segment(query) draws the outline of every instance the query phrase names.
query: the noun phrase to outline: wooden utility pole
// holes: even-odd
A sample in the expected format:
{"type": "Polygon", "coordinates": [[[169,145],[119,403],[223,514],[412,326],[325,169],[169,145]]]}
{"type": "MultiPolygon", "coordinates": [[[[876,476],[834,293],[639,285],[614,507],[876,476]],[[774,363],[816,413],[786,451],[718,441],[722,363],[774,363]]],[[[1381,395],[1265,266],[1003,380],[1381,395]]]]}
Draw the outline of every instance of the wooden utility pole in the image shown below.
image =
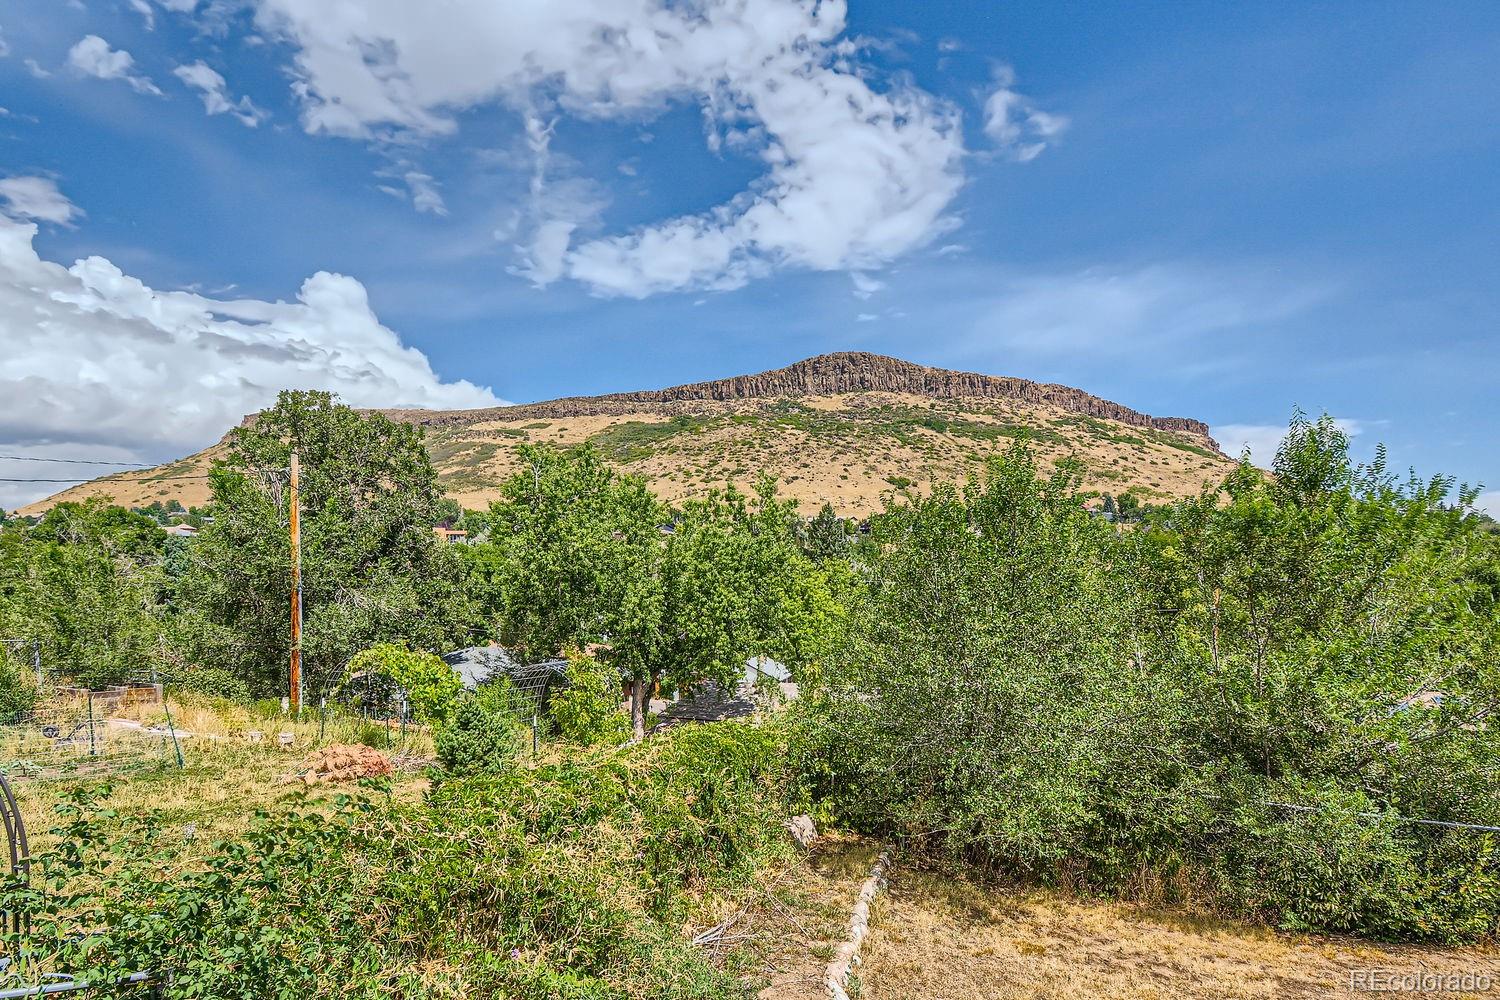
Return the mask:
{"type": "Polygon", "coordinates": [[[294,712],[300,713],[302,703],[301,688],[301,642],[302,610],[299,507],[298,495],[300,466],[298,454],[293,450],[290,461],[289,518],[291,554],[291,636],[289,704],[294,712]]]}

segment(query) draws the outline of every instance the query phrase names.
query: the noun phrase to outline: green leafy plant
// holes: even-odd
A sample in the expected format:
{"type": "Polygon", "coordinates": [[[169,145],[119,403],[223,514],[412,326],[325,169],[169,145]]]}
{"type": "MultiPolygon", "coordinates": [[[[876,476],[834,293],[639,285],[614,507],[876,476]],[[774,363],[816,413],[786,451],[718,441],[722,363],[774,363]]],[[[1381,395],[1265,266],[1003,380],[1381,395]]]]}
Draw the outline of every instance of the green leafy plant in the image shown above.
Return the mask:
{"type": "Polygon", "coordinates": [[[34,710],[38,697],[38,693],[33,673],[29,670],[13,661],[6,651],[0,648],[0,723],[11,723],[25,716],[34,710]]]}
{"type": "Polygon", "coordinates": [[[615,674],[596,661],[575,651],[570,651],[565,687],[551,698],[550,712],[558,734],[564,740],[586,746],[616,744],[630,737],[629,723],[619,709],[622,697],[615,674]]]}
{"type": "Polygon", "coordinates": [[[404,692],[415,717],[420,720],[441,722],[447,719],[452,711],[455,700],[463,690],[462,681],[453,668],[436,655],[427,652],[410,650],[394,644],[379,644],[356,653],[349,662],[348,674],[372,673],[390,678],[404,692]]]}

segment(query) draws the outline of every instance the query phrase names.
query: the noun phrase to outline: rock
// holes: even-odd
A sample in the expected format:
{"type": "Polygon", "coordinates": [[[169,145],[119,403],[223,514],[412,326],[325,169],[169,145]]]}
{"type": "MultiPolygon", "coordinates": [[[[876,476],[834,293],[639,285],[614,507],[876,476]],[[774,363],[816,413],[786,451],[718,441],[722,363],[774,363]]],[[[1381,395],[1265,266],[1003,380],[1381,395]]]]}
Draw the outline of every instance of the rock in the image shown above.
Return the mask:
{"type": "Polygon", "coordinates": [[[793,838],[804,848],[808,848],[816,841],[818,834],[814,822],[808,814],[801,814],[794,817],[787,823],[787,827],[793,838]]]}
{"type": "Polygon", "coordinates": [[[339,745],[335,744],[315,752],[308,759],[305,770],[299,780],[308,785],[326,783],[352,781],[362,778],[387,776],[393,773],[391,761],[383,754],[372,748],[360,745],[339,745]]]}
{"type": "Polygon", "coordinates": [[[890,357],[863,352],[840,352],[821,355],[772,371],[662,389],[585,397],[574,397],[489,410],[441,411],[383,410],[391,418],[422,425],[466,425],[493,413],[493,419],[558,418],[633,412],[646,403],[692,413],[700,402],[808,397],[860,392],[909,393],[936,399],[961,398],[992,398],[1046,404],[1084,415],[1201,438],[1216,449],[1204,421],[1178,417],[1154,417],[1072,387],[1034,382],[1027,379],[932,368],[890,357]]]}

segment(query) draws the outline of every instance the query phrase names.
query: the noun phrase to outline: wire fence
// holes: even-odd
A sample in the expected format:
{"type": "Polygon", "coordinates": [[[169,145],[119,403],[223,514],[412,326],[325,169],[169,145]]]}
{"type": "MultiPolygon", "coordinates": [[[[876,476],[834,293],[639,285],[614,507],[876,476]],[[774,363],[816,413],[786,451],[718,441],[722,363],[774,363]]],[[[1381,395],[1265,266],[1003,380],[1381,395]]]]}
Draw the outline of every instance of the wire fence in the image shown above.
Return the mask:
{"type": "MultiPolygon", "coordinates": [[[[390,677],[374,672],[356,674],[331,696],[320,698],[315,709],[319,723],[319,742],[323,742],[333,730],[353,718],[363,725],[357,740],[387,751],[398,757],[409,752],[425,730],[416,719],[405,693],[390,677]]],[[[525,665],[511,663],[477,683],[475,695],[484,698],[488,707],[530,731],[534,753],[545,734],[550,696],[562,685],[566,664],[565,660],[549,660],[525,665]]]]}
{"type": "Polygon", "coordinates": [[[34,709],[0,721],[0,772],[13,779],[46,779],[109,774],[128,769],[183,763],[179,738],[173,723],[149,725],[118,716],[123,708],[133,705],[161,705],[171,720],[160,686],[144,684],[115,687],[99,692],[73,688],[54,688],[40,692],[34,709]]]}

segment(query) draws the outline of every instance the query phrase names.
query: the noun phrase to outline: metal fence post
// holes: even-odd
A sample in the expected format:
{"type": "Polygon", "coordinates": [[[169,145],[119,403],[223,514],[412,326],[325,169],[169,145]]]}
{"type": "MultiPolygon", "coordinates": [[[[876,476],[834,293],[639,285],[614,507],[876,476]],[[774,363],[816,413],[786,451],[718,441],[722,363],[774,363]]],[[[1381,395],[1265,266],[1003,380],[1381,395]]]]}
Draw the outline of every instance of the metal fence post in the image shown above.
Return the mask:
{"type": "Polygon", "coordinates": [[[86,693],[86,700],[87,722],[89,734],[90,756],[97,756],[96,736],[94,718],[92,707],[92,690],[86,693]]]}
{"type": "Polygon", "coordinates": [[[168,701],[163,690],[162,703],[165,713],[170,736],[179,769],[185,769],[185,764],[181,747],[176,735],[168,701]]]}
{"type": "Polygon", "coordinates": [[[44,680],[41,661],[40,644],[39,640],[33,640],[33,660],[38,692],[42,688],[44,680]]]}

